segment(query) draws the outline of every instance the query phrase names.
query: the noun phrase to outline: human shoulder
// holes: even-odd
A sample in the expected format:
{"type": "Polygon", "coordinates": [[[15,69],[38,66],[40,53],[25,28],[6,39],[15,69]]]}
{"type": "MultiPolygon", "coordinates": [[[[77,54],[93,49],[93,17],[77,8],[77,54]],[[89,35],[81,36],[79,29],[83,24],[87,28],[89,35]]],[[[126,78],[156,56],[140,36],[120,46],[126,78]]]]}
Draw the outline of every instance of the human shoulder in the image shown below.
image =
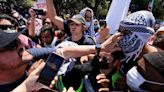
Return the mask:
{"type": "Polygon", "coordinates": [[[92,45],[96,44],[96,43],[93,37],[89,35],[84,35],[84,43],[86,43],[88,45],[92,45]]]}

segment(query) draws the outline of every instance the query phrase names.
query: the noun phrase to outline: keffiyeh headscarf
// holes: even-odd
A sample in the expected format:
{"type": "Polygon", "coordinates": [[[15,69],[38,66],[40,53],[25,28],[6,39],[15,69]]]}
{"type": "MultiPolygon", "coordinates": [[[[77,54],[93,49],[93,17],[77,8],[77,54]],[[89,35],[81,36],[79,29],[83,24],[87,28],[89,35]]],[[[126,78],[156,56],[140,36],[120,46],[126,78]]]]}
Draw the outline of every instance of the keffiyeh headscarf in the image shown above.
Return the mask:
{"type": "Polygon", "coordinates": [[[121,61],[126,61],[126,63],[131,59],[133,59],[135,61],[139,56],[142,51],[142,50],[144,46],[148,41],[150,37],[150,36],[154,34],[154,30],[155,29],[151,28],[154,24],[155,23],[155,19],[152,13],[148,11],[140,11],[133,13],[127,16],[124,20],[120,22],[120,25],[119,30],[122,31],[128,31],[128,34],[124,36],[123,37],[120,41],[119,44],[123,51],[125,56],[125,57],[126,58],[121,61]]]}

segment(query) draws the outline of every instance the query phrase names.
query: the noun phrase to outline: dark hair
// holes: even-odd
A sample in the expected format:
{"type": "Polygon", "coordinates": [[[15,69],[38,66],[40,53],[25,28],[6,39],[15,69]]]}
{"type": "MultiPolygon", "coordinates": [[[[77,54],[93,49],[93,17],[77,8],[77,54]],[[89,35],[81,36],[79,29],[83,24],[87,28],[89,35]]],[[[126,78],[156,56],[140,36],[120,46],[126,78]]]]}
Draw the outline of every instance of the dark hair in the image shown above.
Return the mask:
{"type": "Polygon", "coordinates": [[[112,52],[111,55],[113,56],[114,60],[114,61],[118,59],[122,60],[123,58],[124,60],[125,56],[123,52],[124,51],[114,51],[116,52],[112,52]]]}
{"type": "Polygon", "coordinates": [[[41,28],[41,32],[40,35],[43,31],[44,32],[48,31],[51,35],[53,38],[54,34],[54,28],[50,25],[45,25],[41,28]]]}
{"type": "Polygon", "coordinates": [[[0,1],[0,14],[11,14],[11,9],[10,5],[6,2],[4,1],[0,1]]]}
{"type": "Polygon", "coordinates": [[[14,18],[6,14],[0,14],[0,20],[5,19],[10,21],[14,26],[18,26],[18,21],[14,18]]]}
{"type": "Polygon", "coordinates": [[[106,21],[104,20],[99,20],[100,27],[101,27],[105,28],[107,25],[106,21]]]}

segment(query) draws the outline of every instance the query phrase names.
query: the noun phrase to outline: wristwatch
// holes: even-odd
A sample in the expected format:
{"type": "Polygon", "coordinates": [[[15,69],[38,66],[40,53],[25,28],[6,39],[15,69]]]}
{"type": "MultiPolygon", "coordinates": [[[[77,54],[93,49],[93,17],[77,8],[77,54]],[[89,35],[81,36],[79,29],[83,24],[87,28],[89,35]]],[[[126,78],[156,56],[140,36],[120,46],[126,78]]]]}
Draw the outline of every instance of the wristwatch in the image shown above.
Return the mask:
{"type": "Polygon", "coordinates": [[[100,55],[99,54],[101,50],[101,44],[96,44],[95,49],[96,47],[96,55],[100,55]]]}

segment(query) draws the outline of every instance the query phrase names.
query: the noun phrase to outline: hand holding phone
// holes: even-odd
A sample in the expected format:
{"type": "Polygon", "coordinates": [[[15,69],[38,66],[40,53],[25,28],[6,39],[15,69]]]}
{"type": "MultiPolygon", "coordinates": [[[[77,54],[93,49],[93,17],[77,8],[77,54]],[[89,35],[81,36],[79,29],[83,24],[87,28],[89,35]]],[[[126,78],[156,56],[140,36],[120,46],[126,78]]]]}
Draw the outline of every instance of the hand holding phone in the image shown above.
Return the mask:
{"type": "Polygon", "coordinates": [[[41,72],[41,73],[38,79],[39,82],[47,86],[49,86],[50,85],[52,80],[53,80],[61,66],[64,60],[64,58],[54,53],[51,53],[48,57],[46,61],[46,65],[45,66],[41,72]]]}
{"type": "Polygon", "coordinates": [[[45,11],[42,9],[33,9],[36,13],[38,15],[45,15],[45,11]]]}

